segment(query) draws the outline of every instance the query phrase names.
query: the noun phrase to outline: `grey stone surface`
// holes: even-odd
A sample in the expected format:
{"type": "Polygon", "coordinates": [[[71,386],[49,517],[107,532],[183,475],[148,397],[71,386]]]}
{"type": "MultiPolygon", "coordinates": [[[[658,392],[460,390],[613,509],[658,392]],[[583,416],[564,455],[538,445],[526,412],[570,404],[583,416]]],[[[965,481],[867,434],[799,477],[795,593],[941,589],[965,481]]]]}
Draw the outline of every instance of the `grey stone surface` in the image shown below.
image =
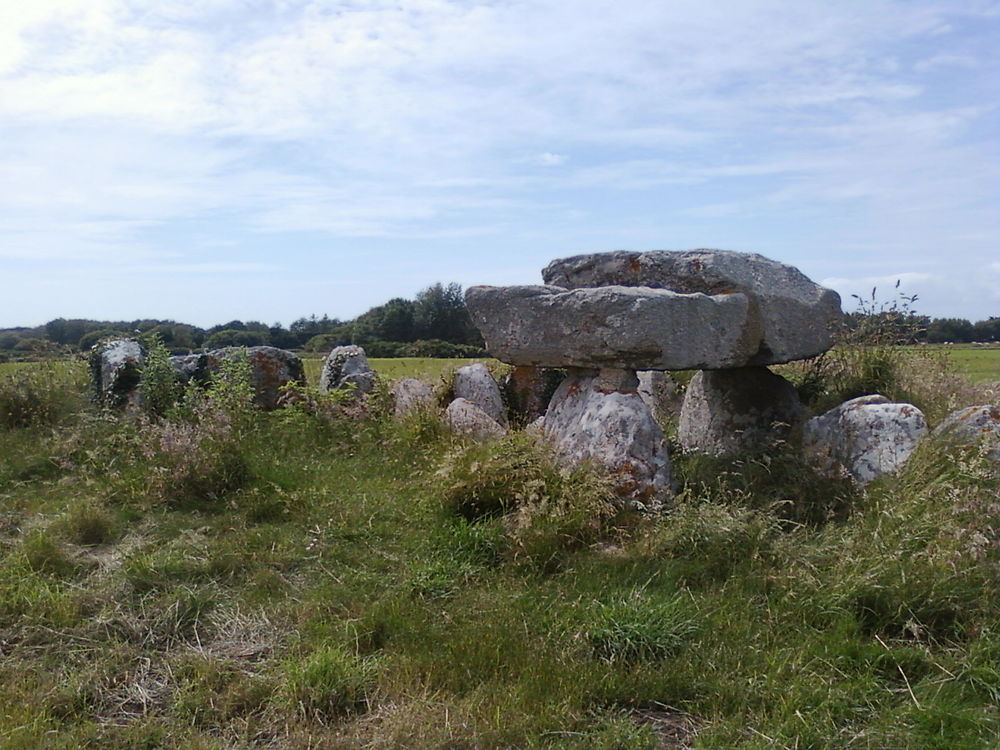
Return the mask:
{"type": "Polygon", "coordinates": [[[796,391],[788,381],[763,367],[748,367],[725,370],[697,372],[689,383],[683,401],[678,426],[678,438],[684,450],[716,456],[731,456],[742,452],[761,450],[787,438],[792,430],[804,421],[805,411],[796,391]]]}
{"type": "Polygon", "coordinates": [[[953,412],[934,429],[931,436],[955,444],[968,446],[986,444],[989,457],[996,462],[1000,462],[1000,407],[991,405],[978,405],[967,407],[953,412]]]}
{"type": "Polygon", "coordinates": [[[660,423],[668,420],[673,421],[678,419],[683,399],[683,394],[677,382],[667,372],[652,370],[637,372],[638,384],[637,392],[660,423]]]}
{"type": "Polygon", "coordinates": [[[125,338],[118,338],[100,342],[93,347],[90,354],[91,370],[98,399],[103,405],[115,408],[123,408],[138,405],[140,397],[138,389],[145,360],[143,349],[138,340],[125,338]]]}
{"type": "Polygon", "coordinates": [[[445,412],[445,421],[451,430],[458,434],[474,440],[484,441],[499,438],[506,434],[507,430],[500,424],[474,403],[464,398],[457,398],[449,404],[445,412]]]}
{"type": "Polygon", "coordinates": [[[372,391],[378,378],[370,366],[363,348],[356,345],[334,347],[325,359],[320,378],[319,387],[322,392],[344,389],[354,385],[358,394],[364,394],[372,391]]]}
{"type": "Polygon", "coordinates": [[[475,404],[500,425],[507,425],[506,412],[499,386],[486,366],[481,363],[475,363],[458,368],[455,372],[453,378],[453,390],[455,398],[465,399],[475,404]]]}
{"type": "Polygon", "coordinates": [[[820,472],[830,476],[848,476],[857,483],[863,485],[881,476],[896,472],[909,458],[928,431],[926,420],[918,408],[910,404],[889,402],[884,396],[872,395],[851,400],[821,415],[807,421],[803,430],[803,454],[820,472]]]}
{"type": "Polygon", "coordinates": [[[711,369],[741,366],[758,351],[762,334],[756,319],[749,315],[749,299],[742,293],[708,296],[700,293],[683,294],[661,289],[615,286],[569,290],[551,286],[479,287],[470,287],[465,294],[468,308],[492,355],[511,364],[557,367],[610,368],[637,370],[711,369]]]}
{"type": "Polygon", "coordinates": [[[623,500],[649,510],[660,510],[672,497],[672,478],[667,450],[662,431],[646,405],[635,390],[625,392],[604,390],[600,387],[601,377],[573,375],[564,380],[555,393],[542,423],[543,432],[553,443],[558,454],[566,464],[571,465],[590,460],[606,469],[614,478],[623,500]]]}
{"type": "MultiPolygon", "coordinates": [[[[616,252],[581,255],[553,261],[542,272],[546,284],[573,289],[587,287],[621,286],[662,288],[684,293],[698,292],[710,295],[746,294],[750,301],[750,315],[759,325],[761,335],[753,351],[740,365],[765,365],[786,362],[819,354],[831,347],[833,330],[841,317],[840,300],[835,291],[817,285],[795,268],[753,253],[701,249],[688,251],[616,252]]],[[[701,335],[697,328],[691,328],[692,335],[701,335]]]]}
{"type": "Polygon", "coordinates": [[[170,362],[180,381],[185,384],[193,380],[204,385],[211,379],[210,360],[206,354],[191,354],[187,355],[170,356],[170,362]]]}
{"type": "Polygon", "coordinates": [[[405,378],[394,382],[392,390],[393,395],[394,417],[403,418],[419,411],[433,409],[436,402],[434,390],[430,384],[415,378],[405,378]]]}
{"type": "Polygon", "coordinates": [[[291,352],[271,346],[255,346],[246,348],[240,347],[229,347],[210,351],[205,354],[209,371],[213,374],[217,372],[224,360],[246,357],[249,363],[255,403],[264,410],[274,410],[281,405],[282,389],[293,382],[305,386],[304,368],[300,358],[291,352]]]}

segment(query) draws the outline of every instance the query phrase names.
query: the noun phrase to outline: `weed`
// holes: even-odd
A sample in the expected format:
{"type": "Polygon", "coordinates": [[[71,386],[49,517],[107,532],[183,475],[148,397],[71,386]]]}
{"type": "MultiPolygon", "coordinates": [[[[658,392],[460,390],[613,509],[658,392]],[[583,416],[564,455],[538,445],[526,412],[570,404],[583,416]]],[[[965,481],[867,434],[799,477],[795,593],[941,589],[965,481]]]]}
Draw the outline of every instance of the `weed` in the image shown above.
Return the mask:
{"type": "Polygon", "coordinates": [[[59,368],[60,363],[40,363],[30,368],[3,375],[0,379],[0,427],[5,429],[55,425],[82,405],[79,384],[73,381],[67,382],[65,375],[59,368]]]}
{"type": "Polygon", "coordinates": [[[164,417],[178,403],[184,392],[183,386],[176,371],[170,361],[170,354],[157,334],[144,340],[146,354],[139,384],[142,406],[146,413],[155,417],[164,417]]]}
{"type": "Polygon", "coordinates": [[[352,713],[366,710],[374,699],[376,687],[376,662],[370,657],[359,657],[338,646],[331,645],[319,649],[305,657],[288,659],[284,666],[283,701],[307,720],[327,721],[352,713]]]}
{"type": "Polygon", "coordinates": [[[677,653],[698,631],[697,619],[688,598],[682,594],[666,599],[658,599],[641,590],[636,590],[609,602],[595,604],[584,635],[594,655],[609,662],[628,662],[661,660],[677,653]]]}
{"type": "Polygon", "coordinates": [[[119,533],[118,522],[111,513],[99,504],[92,501],[84,501],[75,504],[52,525],[65,538],[72,543],[83,546],[96,546],[106,544],[114,540],[119,533]]]}

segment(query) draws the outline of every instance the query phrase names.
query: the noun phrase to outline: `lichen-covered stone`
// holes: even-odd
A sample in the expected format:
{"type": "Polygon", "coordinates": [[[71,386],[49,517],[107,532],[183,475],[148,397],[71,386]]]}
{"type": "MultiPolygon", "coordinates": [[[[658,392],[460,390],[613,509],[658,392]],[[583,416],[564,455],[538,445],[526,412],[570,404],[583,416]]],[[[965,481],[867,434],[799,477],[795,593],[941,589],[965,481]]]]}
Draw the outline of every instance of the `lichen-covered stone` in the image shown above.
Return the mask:
{"type": "Polygon", "coordinates": [[[697,372],[689,383],[683,400],[678,427],[678,439],[686,451],[718,456],[729,456],[744,452],[764,449],[786,439],[791,431],[804,421],[805,411],[795,389],[787,380],[763,367],[749,367],[726,370],[697,372]]]}
{"type": "MultiPolygon", "coordinates": [[[[750,300],[750,316],[757,321],[760,335],[754,349],[744,361],[732,366],[776,364],[817,355],[832,346],[832,334],[841,316],[839,296],[834,291],[815,284],[797,269],[754,253],[699,249],[689,251],[615,252],[580,255],[551,262],[542,272],[544,283],[570,289],[613,286],[652,287],[683,293],[703,293],[707,295],[745,294],[750,300]]],[[[694,336],[703,335],[696,327],[689,331],[694,336]]]]}
{"type": "Polygon", "coordinates": [[[978,405],[967,407],[953,412],[934,429],[931,436],[953,444],[971,446],[985,444],[990,458],[994,461],[1000,463],[1000,407],[991,405],[978,405]]]}
{"type": "Polygon", "coordinates": [[[615,286],[569,290],[551,286],[478,287],[469,287],[465,297],[470,314],[483,335],[491,355],[514,365],[641,370],[709,369],[741,366],[758,351],[762,334],[745,294],[684,294],[662,289],[615,286]]]}
{"type": "Polygon", "coordinates": [[[434,409],[436,400],[434,390],[430,384],[415,378],[404,378],[395,382],[392,387],[394,415],[397,419],[403,418],[422,410],[434,409]]]}
{"type": "Polygon", "coordinates": [[[453,390],[455,398],[465,399],[475,404],[500,425],[507,425],[506,412],[499,387],[486,366],[480,363],[474,363],[458,368],[455,372],[453,378],[453,390]]]}
{"type": "Polygon", "coordinates": [[[282,388],[293,383],[304,386],[305,382],[304,368],[300,358],[291,352],[270,346],[230,347],[210,351],[205,354],[210,373],[217,373],[223,361],[245,357],[249,364],[255,404],[265,410],[274,410],[281,405],[282,388]]]}
{"type": "Polygon", "coordinates": [[[90,360],[95,392],[100,403],[113,408],[124,408],[138,406],[140,399],[139,386],[145,361],[144,351],[138,340],[126,338],[118,338],[100,342],[93,347],[90,354],[90,360]]]}
{"type": "Polygon", "coordinates": [[[370,366],[363,348],[356,345],[334,347],[325,359],[320,378],[319,389],[324,392],[344,389],[354,385],[358,394],[365,394],[372,391],[377,381],[377,376],[370,366]]]}
{"type": "Polygon", "coordinates": [[[872,395],[851,400],[819,416],[807,421],[803,430],[803,451],[806,458],[822,473],[832,477],[847,476],[862,486],[881,476],[896,472],[910,457],[928,430],[924,416],[918,408],[910,404],[889,402],[884,396],[872,395]]]}
{"type": "MultiPolygon", "coordinates": [[[[571,375],[564,380],[555,393],[542,423],[543,432],[552,442],[562,461],[570,466],[590,460],[606,470],[615,478],[620,496],[628,503],[650,510],[660,510],[672,497],[672,480],[667,449],[662,431],[646,405],[635,390],[625,392],[602,389],[600,376],[571,375]]],[[[603,380],[606,386],[612,379],[606,376],[603,380]]]]}
{"type": "Polygon", "coordinates": [[[474,403],[464,398],[457,398],[449,404],[445,412],[445,421],[449,428],[456,433],[473,440],[484,441],[499,438],[506,434],[507,430],[478,406],[474,403]]]}
{"type": "Polygon", "coordinates": [[[637,392],[650,409],[653,414],[662,425],[665,420],[675,420],[679,414],[683,399],[683,395],[677,382],[667,372],[652,370],[637,372],[638,382],[637,392]]]}

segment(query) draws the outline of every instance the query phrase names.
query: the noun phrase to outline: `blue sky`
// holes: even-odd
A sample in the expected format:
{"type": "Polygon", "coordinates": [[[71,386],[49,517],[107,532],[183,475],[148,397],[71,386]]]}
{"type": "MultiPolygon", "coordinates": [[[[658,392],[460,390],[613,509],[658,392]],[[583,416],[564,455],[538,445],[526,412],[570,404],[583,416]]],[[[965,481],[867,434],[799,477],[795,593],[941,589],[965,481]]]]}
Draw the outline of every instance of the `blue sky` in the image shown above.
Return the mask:
{"type": "Polygon", "coordinates": [[[435,281],[475,284],[540,283],[540,269],[551,259],[581,252],[711,247],[758,252],[795,266],[848,297],[877,287],[887,301],[897,278],[924,314],[982,319],[1000,312],[1000,3],[950,0],[728,0],[496,0],[355,0],[316,2],[289,0],[0,0],[0,326],[34,325],[55,317],[170,318],[206,325],[236,318],[286,322],[312,313],[349,318],[393,296],[410,296],[435,281]]]}

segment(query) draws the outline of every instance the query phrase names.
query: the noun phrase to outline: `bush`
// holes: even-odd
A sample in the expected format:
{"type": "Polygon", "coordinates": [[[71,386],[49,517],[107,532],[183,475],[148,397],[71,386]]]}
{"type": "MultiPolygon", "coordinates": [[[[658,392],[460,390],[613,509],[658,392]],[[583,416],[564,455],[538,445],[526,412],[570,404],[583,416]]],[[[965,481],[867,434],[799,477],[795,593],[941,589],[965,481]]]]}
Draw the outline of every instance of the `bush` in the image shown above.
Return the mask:
{"type": "Polygon", "coordinates": [[[34,364],[0,379],[0,427],[17,428],[53,425],[66,416],[80,403],[74,387],[79,385],[70,381],[57,365],[34,364]]]}
{"type": "Polygon", "coordinates": [[[178,374],[169,360],[170,354],[157,335],[153,335],[146,340],[146,356],[140,379],[139,387],[143,409],[152,416],[163,417],[173,408],[183,395],[183,387],[178,374]]]}

